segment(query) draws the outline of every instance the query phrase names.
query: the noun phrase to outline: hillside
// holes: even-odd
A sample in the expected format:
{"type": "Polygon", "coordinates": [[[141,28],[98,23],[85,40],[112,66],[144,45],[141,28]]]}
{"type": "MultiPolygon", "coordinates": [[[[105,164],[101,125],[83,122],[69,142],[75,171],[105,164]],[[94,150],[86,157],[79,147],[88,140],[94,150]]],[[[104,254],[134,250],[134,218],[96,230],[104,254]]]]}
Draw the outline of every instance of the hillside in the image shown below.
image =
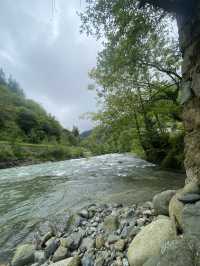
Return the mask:
{"type": "Polygon", "coordinates": [[[79,143],[79,136],[73,132],[63,128],[59,122],[50,114],[47,113],[42,106],[33,100],[27,99],[19,84],[11,76],[7,79],[2,69],[0,71],[0,166],[5,164],[13,165],[13,160],[15,165],[17,160],[24,160],[28,161],[32,160],[36,161],[55,160],[79,157],[83,154],[82,150],[78,147],[79,143]]]}

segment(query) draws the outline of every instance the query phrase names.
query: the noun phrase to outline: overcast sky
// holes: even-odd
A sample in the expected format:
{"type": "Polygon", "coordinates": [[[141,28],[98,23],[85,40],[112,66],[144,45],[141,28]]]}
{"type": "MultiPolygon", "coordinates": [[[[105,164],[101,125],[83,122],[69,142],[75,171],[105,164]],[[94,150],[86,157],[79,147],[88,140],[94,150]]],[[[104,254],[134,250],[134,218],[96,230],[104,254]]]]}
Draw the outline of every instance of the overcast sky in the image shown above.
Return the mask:
{"type": "Polygon", "coordinates": [[[57,118],[65,127],[70,128],[76,124],[82,131],[93,127],[90,121],[78,119],[81,114],[95,110],[95,95],[87,90],[87,86],[90,82],[88,76],[88,71],[95,66],[97,53],[100,46],[95,40],[79,33],[80,21],[76,13],[83,8],[84,0],[56,0],[56,9],[52,12],[52,0],[21,0],[17,1],[9,0],[0,0],[0,63],[6,73],[11,74],[21,85],[27,96],[41,103],[46,110],[57,118]]]}

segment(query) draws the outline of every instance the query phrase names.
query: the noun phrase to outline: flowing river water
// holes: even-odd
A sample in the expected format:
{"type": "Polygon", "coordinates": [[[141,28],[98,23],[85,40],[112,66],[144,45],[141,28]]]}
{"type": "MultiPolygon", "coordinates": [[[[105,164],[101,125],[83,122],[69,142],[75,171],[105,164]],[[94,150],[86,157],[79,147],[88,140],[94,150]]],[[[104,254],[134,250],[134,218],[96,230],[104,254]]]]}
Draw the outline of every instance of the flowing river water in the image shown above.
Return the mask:
{"type": "Polygon", "coordinates": [[[89,158],[90,159],[78,159],[59,162],[0,170],[0,262],[7,261],[10,257],[17,244],[28,241],[33,236],[33,232],[40,229],[44,225],[47,220],[57,224],[64,223],[66,213],[70,209],[77,209],[94,202],[101,203],[116,203],[130,204],[143,202],[152,199],[153,195],[161,191],[168,189],[175,189],[183,186],[184,178],[183,174],[166,171],[162,171],[154,165],[129,154],[113,154],[89,158]]]}

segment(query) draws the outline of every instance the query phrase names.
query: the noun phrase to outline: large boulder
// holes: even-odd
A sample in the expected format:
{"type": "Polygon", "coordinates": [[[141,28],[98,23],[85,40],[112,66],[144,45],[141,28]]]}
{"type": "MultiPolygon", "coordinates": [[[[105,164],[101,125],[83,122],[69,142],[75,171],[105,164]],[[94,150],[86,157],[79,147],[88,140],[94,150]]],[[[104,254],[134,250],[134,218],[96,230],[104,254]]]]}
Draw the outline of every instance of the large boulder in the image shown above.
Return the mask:
{"type": "Polygon", "coordinates": [[[169,203],[173,196],[175,195],[176,191],[174,190],[166,190],[168,191],[164,191],[154,196],[153,201],[153,205],[155,212],[155,214],[160,215],[169,215],[169,203]]]}
{"type": "Polygon", "coordinates": [[[194,204],[188,204],[184,206],[182,214],[182,227],[184,234],[188,235],[189,236],[195,236],[199,238],[200,236],[200,202],[198,202],[194,204]]]}
{"type": "Polygon", "coordinates": [[[188,244],[186,240],[184,239],[176,239],[178,240],[169,241],[165,243],[161,251],[161,253],[159,261],[159,265],[162,266],[180,266],[193,265],[193,257],[192,250],[190,249],[188,244]]]}
{"type": "MultiPolygon", "coordinates": [[[[188,195],[200,193],[199,186],[197,182],[192,182],[187,184],[186,184],[183,189],[178,190],[177,192],[172,198],[169,205],[169,214],[173,222],[174,226],[175,227],[182,231],[184,226],[183,225],[183,211],[186,205],[182,202],[181,201],[180,199],[188,195]]],[[[187,217],[187,214],[186,215],[187,217]]]]}
{"type": "Polygon", "coordinates": [[[21,266],[28,265],[33,263],[35,258],[34,255],[35,249],[34,251],[34,246],[30,244],[24,244],[26,245],[22,245],[18,246],[15,253],[11,263],[12,266],[21,266]]]}
{"type": "Polygon", "coordinates": [[[171,220],[168,218],[160,218],[148,225],[143,228],[133,240],[129,247],[128,252],[128,258],[130,266],[142,266],[150,257],[159,255],[160,251],[162,245],[165,241],[174,239],[175,238],[175,234],[173,229],[171,220]]]}
{"type": "MultiPolygon", "coordinates": [[[[199,238],[191,237],[186,237],[184,236],[183,238],[179,238],[175,240],[165,242],[161,250],[161,253],[158,260],[157,265],[162,266],[191,266],[195,265],[196,266],[200,266],[200,243],[198,239],[199,238]]],[[[150,266],[148,264],[144,266],[150,266]]]]}

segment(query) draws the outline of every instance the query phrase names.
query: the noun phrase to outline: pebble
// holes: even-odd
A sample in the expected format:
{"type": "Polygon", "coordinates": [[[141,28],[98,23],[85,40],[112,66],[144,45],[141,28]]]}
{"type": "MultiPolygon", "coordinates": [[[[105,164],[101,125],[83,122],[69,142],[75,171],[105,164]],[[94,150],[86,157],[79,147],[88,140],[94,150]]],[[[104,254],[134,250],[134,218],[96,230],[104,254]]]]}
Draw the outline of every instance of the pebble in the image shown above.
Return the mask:
{"type": "Polygon", "coordinates": [[[102,206],[93,205],[89,206],[70,216],[67,222],[66,232],[63,236],[52,237],[52,234],[49,233],[43,237],[42,241],[43,251],[40,249],[37,254],[38,259],[34,261],[39,265],[45,265],[51,261],[58,263],[68,257],[71,258],[78,256],[79,260],[75,265],[92,266],[129,266],[126,256],[129,243],[141,229],[146,224],[152,221],[154,217],[154,213],[149,202],[145,207],[133,205],[129,207],[124,207],[120,204],[108,205],[100,205],[102,206]]]}
{"type": "Polygon", "coordinates": [[[104,245],[105,244],[105,240],[103,236],[102,235],[98,235],[100,236],[97,236],[95,241],[95,245],[97,249],[101,249],[104,245]]]}
{"type": "Polygon", "coordinates": [[[77,213],[79,214],[79,215],[84,218],[87,219],[89,218],[89,214],[88,210],[84,209],[83,209],[77,213]]]}
{"type": "Polygon", "coordinates": [[[121,239],[117,241],[114,245],[115,250],[120,251],[124,251],[125,247],[125,243],[126,244],[124,239],[121,239]]]}

